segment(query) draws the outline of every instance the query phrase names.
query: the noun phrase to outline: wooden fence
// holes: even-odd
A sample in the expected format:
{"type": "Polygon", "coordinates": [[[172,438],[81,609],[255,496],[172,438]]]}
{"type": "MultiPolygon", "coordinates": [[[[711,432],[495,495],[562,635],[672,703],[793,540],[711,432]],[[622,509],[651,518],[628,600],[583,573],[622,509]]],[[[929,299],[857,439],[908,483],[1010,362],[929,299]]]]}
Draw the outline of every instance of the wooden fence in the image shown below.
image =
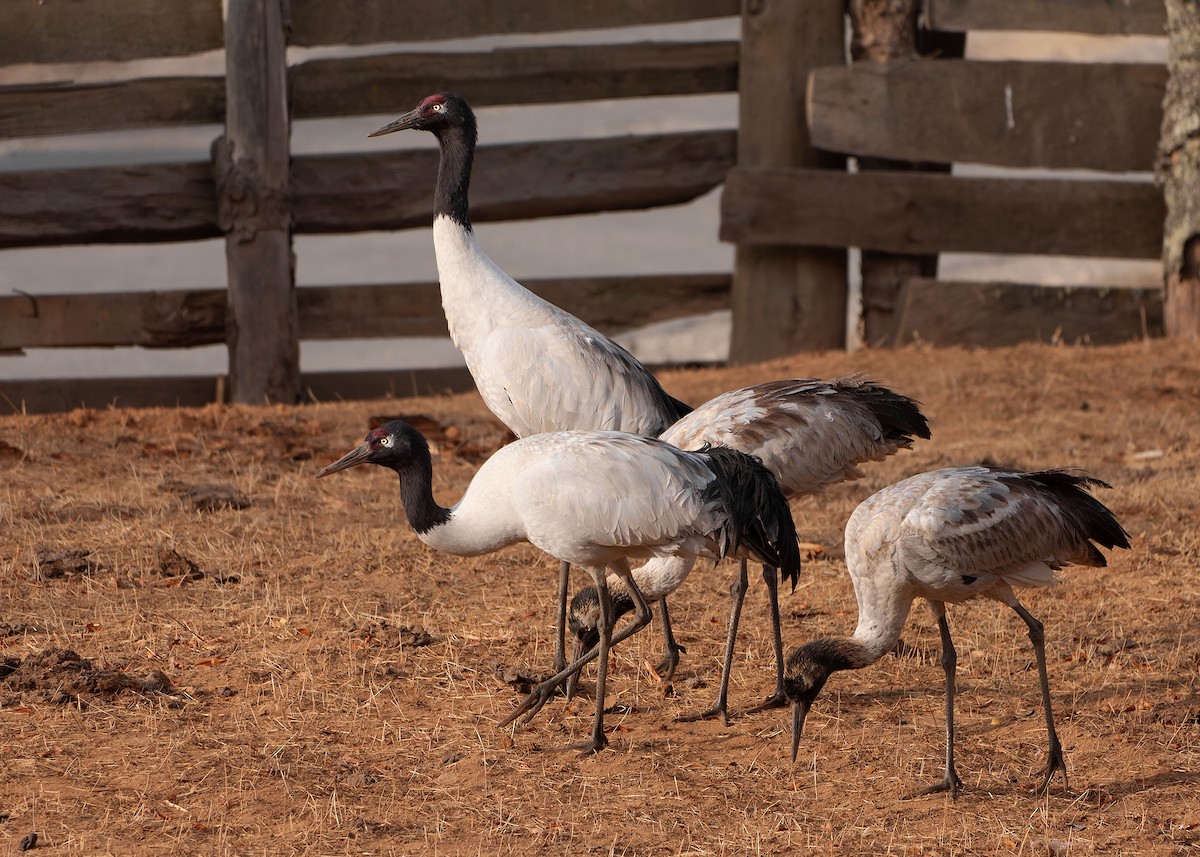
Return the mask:
{"type": "MultiPolygon", "coordinates": [[[[533,281],[528,286],[607,332],[723,307],[734,307],[733,359],[746,360],[844,344],[848,247],[863,247],[869,342],[985,342],[1054,336],[1102,341],[1159,332],[1162,296],[1154,290],[1043,289],[1005,284],[954,284],[930,278],[929,258],[952,251],[1158,258],[1163,202],[1153,185],[1127,182],[965,178],[945,172],[951,162],[1111,171],[1151,169],[1166,70],[1160,66],[974,62],[953,58],[844,62],[846,0],[522,0],[409,0],[401,16],[389,0],[331,4],[315,0],[231,0],[223,23],[220,0],[15,0],[0,5],[0,57],[11,63],[122,61],[226,49],[226,74],[0,88],[0,138],[217,123],[226,129],[207,162],[0,173],[0,248],[225,238],[231,276],[226,289],[0,298],[0,355],[35,347],[229,345],[234,400],[355,397],[467,387],[463,370],[297,374],[297,340],[440,335],[446,331],[435,284],[292,286],[290,235],[424,227],[431,219],[436,153],[428,151],[289,157],[287,119],[401,112],[431,90],[459,90],[478,106],[740,91],[740,130],[481,146],[472,188],[472,217],[480,222],[652,207],[688,202],[724,182],[721,237],[738,245],[735,272],[533,281]],[[627,26],[739,15],[743,34],[739,42],[515,48],[471,54],[413,54],[321,59],[286,65],[283,47],[365,43],[627,26]],[[845,170],[846,155],[858,158],[859,172],[845,170]]],[[[994,28],[1161,34],[1165,15],[1155,0],[927,0],[913,4],[929,35],[994,28]]],[[[0,381],[0,396],[31,411],[106,404],[198,404],[222,396],[221,378],[0,381]]]]}
{"type": "MultiPolygon", "coordinates": [[[[0,173],[0,248],[225,238],[231,278],[226,289],[0,297],[0,355],[36,347],[131,346],[174,348],[226,342],[231,350],[229,383],[211,377],[0,382],[6,404],[34,411],[109,404],[199,404],[229,392],[239,401],[375,396],[470,387],[465,369],[299,374],[296,359],[297,340],[446,335],[436,284],[292,286],[290,235],[412,228],[430,224],[437,154],[422,151],[289,157],[287,119],[401,112],[433,90],[459,90],[476,106],[727,92],[737,89],[738,42],[613,44],[584,47],[523,47],[475,53],[381,55],[312,60],[286,66],[283,45],[314,46],[632,26],[738,15],[738,0],[528,0],[516,5],[483,0],[411,0],[400,13],[390,0],[331,4],[315,0],[230,0],[224,23],[219,0],[18,0],[0,5],[0,57],[11,63],[120,61],[226,49],[226,75],[146,78],[99,84],[0,87],[0,136],[15,137],[215,123],[226,126],[211,161],[0,173]]],[[[480,222],[647,208],[688,202],[718,186],[735,161],[735,133],[718,131],[480,146],[472,189],[472,218],[480,222]]],[[[537,280],[526,285],[608,332],[728,306],[730,273],[663,275],[537,280]]]]}
{"type": "MultiPolygon", "coordinates": [[[[1166,66],[1101,63],[967,61],[940,50],[937,58],[919,58],[910,43],[885,61],[844,63],[839,56],[814,64],[803,89],[807,140],[763,154],[742,145],[748,135],[777,132],[754,124],[755,109],[744,102],[738,166],[727,179],[722,202],[721,238],[740,246],[733,294],[735,354],[763,357],[808,345],[838,345],[844,313],[820,300],[842,281],[837,261],[819,254],[856,246],[864,251],[865,340],[871,345],[924,341],[942,344],[998,344],[1031,339],[1106,342],[1162,333],[1161,289],[1040,288],[1018,284],[947,283],[922,274],[916,259],[945,252],[1066,255],[1157,260],[1161,255],[1164,206],[1161,191],[1150,183],[1107,179],[993,178],[953,176],[938,166],[958,163],[1053,169],[1079,168],[1114,173],[1154,169],[1166,66]],[[857,156],[858,172],[814,162],[817,151],[857,156]],[[764,303],[771,311],[738,315],[742,307],[764,303]]],[[[1163,35],[1166,15],[1161,0],[911,0],[909,21],[885,21],[895,32],[853,33],[874,48],[917,27],[918,14],[929,31],[1042,30],[1105,34],[1163,35]]],[[[810,0],[801,13],[780,3],[755,4],[764,40],[803,13],[813,44],[842,44],[842,0],[810,0]]],[[[776,103],[799,102],[799,83],[775,76],[776,103]]],[[[871,11],[871,0],[850,0],[851,11],[871,11]]],[[[743,49],[743,66],[765,59],[743,49]]]]}

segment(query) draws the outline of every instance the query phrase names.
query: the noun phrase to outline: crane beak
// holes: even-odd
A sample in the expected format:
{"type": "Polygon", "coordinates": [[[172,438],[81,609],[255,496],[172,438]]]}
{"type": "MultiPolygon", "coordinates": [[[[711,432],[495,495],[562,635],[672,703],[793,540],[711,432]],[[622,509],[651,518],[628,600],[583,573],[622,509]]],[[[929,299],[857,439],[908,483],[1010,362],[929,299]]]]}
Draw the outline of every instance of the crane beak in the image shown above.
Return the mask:
{"type": "Polygon", "coordinates": [[[419,108],[405,114],[399,118],[392,122],[369,134],[368,137],[372,138],[403,130],[415,128],[420,116],[419,108]]]}
{"type": "Polygon", "coordinates": [[[316,475],[317,479],[366,462],[371,450],[369,446],[364,443],[331,464],[323,468],[316,475]]]}
{"type": "Polygon", "coordinates": [[[799,744],[802,733],[804,723],[811,704],[798,700],[792,701],[792,726],[791,749],[791,759],[794,764],[797,757],[799,744]]]}

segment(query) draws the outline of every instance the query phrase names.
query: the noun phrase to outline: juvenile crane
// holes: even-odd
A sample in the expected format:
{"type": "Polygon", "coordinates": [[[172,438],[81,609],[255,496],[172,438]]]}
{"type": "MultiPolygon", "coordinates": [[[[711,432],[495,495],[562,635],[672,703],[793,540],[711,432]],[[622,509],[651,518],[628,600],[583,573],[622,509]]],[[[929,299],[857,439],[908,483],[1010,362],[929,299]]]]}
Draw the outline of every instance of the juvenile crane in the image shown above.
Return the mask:
{"type": "MultiPolygon", "coordinates": [[[[929,427],[918,403],[856,374],[829,380],[805,379],[773,381],[725,393],[702,405],[667,429],[659,438],[685,450],[711,444],[736,449],[759,458],[774,475],[788,498],[818,493],[828,486],[862,477],[861,463],[881,460],[901,449],[910,449],[914,438],[929,439],[929,427]]],[[[728,684],[742,603],[748,585],[746,559],[740,558],[738,573],[730,587],[732,601],[720,688],[715,704],[707,710],[681,719],[690,720],[720,716],[728,724],[728,684]]],[[[651,603],[673,592],[686,578],[691,569],[678,558],[653,559],[632,573],[645,599],[651,603]]],[[[571,604],[570,627],[576,638],[576,654],[597,644],[599,611],[596,589],[590,586],[577,593],[571,604]]],[[[773,694],[749,712],[785,705],[783,648],[781,635],[776,570],[764,565],[763,574],[770,601],[774,649],[776,657],[776,687],[773,694]]],[[[679,657],[665,608],[663,618],[666,676],[669,682],[679,657]]],[[[608,581],[617,618],[635,607],[619,580],[608,581]]]]}
{"type": "Polygon", "coordinates": [[[854,637],[816,640],[792,651],[787,661],[785,688],[792,705],[792,758],[794,762],[806,715],[832,672],[867,667],[893,648],[915,597],[926,598],[937,620],[942,644],[941,662],[945,675],[946,754],[944,779],[913,794],[947,791],[954,797],[963,786],[954,766],[954,709],[956,654],[946,617],[946,603],[960,603],[979,597],[992,598],[1012,608],[1026,624],[1036,658],[1048,740],[1048,757],[1039,791],[1046,791],[1055,772],[1061,770],[1066,787],[1067,770],[1052,713],[1042,623],[1019,602],[1013,588],[1053,586],[1057,569],[1069,564],[1104,568],[1106,559],[1096,546],[1129,548],[1128,536],[1110,510],[1084,489],[1095,486],[1112,487],[1097,479],[1060,470],[1025,472],[973,465],[918,474],[886,488],[867,499],[853,512],[845,532],[846,559],[860,613],[854,637]]]}
{"type": "MultiPolygon", "coordinates": [[[[432,495],[432,460],[427,442],[418,430],[400,420],[370,431],[362,444],[316,474],[319,478],[367,462],[390,468],[399,475],[401,499],[408,522],[421,540],[437,551],[475,557],[524,540],[565,562],[584,565],[592,573],[607,617],[608,595],[605,567],[624,579],[635,604],[635,619],[613,638],[611,621],[602,621],[599,648],[601,676],[597,683],[595,718],[591,740],[579,746],[586,752],[597,752],[607,745],[603,727],[605,669],[610,648],[649,622],[651,612],[630,577],[629,559],[667,556],[720,558],[746,548],[762,561],[795,573],[800,562],[799,550],[789,508],[773,477],[758,461],[737,451],[719,448],[687,453],[658,440],[617,432],[576,431],[537,434],[503,447],[484,463],[457,504],[442,508],[432,495]]],[[[565,671],[544,683],[552,689],[568,675],[565,671]]]]}
{"type": "MultiPolygon", "coordinates": [[[[469,215],[468,192],[477,137],[477,119],[464,98],[446,92],[428,95],[411,111],[368,136],[374,137],[408,129],[430,131],[439,141],[440,160],[435,192],[433,234],[443,306],[451,339],[459,349],[487,407],[520,439],[541,432],[572,430],[614,430],[655,437],[691,409],[666,393],[652,374],[626,350],[585,323],[527,290],[504,272],[477,243],[469,215]]],[[[563,562],[560,570],[558,623],[555,662],[556,672],[565,665],[564,633],[569,565],[563,562]]]]}

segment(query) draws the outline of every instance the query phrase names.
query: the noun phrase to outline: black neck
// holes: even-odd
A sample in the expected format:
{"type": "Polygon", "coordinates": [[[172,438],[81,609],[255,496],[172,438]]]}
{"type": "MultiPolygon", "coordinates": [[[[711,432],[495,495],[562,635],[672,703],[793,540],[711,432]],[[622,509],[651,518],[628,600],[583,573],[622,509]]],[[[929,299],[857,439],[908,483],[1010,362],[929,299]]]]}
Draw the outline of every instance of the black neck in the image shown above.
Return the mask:
{"type": "Polygon", "coordinates": [[[414,444],[413,455],[400,466],[394,467],[400,478],[400,494],[409,525],[419,534],[423,534],[437,526],[446,523],[451,518],[451,512],[437,503],[432,494],[432,463],[429,450],[422,437],[420,445],[414,444]]]}
{"type": "Polygon", "coordinates": [[[435,197],[435,216],[447,216],[468,231],[472,230],[469,215],[468,192],[477,134],[476,122],[473,114],[467,109],[462,124],[439,128],[435,133],[439,141],[441,155],[435,197]]]}

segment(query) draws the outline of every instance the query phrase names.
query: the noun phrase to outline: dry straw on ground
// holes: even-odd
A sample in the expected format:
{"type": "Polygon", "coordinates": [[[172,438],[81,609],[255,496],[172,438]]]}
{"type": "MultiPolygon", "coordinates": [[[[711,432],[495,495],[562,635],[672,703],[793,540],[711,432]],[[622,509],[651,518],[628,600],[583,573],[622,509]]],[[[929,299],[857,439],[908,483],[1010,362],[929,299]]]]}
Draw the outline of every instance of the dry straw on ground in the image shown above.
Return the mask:
{"type": "MultiPolygon", "coordinates": [[[[811,356],[736,370],[670,373],[667,388],[691,401],[765,378],[832,375],[859,367],[924,402],[935,438],[870,469],[866,479],[793,504],[802,539],[824,546],[783,606],[788,644],[854,628],[855,606],[842,560],[841,527],[852,508],[871,491],[915,471],[985,460],[1030,467],[1082,466],[1115,485],[1104,496],[1133,536],[1134,546],[1102,570],[1070,569],[1058,591],[1031,593],[1026,602],[1046,623],[1054,700],[1071,776],[1069,792],[1030,793],[1045,750],[1033,662],[1022,624],[997,604],[981,603],[951,610],[960,657],[959,762],[967,792],[955,803],[941,795],[904,802],[899,795],[939,776],[942,748],[942,688],[935,628],[919,604],[903,631],[908,650],[861,672],[836,675],[810,719],[797,765],[788,762],[786,714],[776,711],[720,723],[673,724],[672,717],[712,701],[723,635],[730,567],[698,570],[672,605],[677,632],[688,649],[670,697],[647,670],[660,651],[654,633],[641,634],[618,652],[611,684],[613,748],[592,759],[552,751],[587,734],[591,701],[549,704],[531,727],[503,732],[494,726],[519,698],[513,686],[549,665],[555,564],[528,546],[470,560],[435,555],[406,530],[392,474],[370,468],[316,483],[313,472],[362,438],[372,415],[423,413],[445,428],[434,489],[445,502],[455,498],[502,432],[473,397],[274,408],[86,412],[0,419],[0,604],[0,848],[11,850],[36,831],[36,848],[83,854],[641,854],[1183,854],[1200,847],[1200,703],[1195,688],[1200,657],[1200,499],[1200,349],[1156,342],[1105,349],[1026,347],[989,353],[929,350],[811,356]]],[[[736,709],[760,699],[773,680],[764,598],[756,585],[745,616],[731,693],[736,709]]]]}

